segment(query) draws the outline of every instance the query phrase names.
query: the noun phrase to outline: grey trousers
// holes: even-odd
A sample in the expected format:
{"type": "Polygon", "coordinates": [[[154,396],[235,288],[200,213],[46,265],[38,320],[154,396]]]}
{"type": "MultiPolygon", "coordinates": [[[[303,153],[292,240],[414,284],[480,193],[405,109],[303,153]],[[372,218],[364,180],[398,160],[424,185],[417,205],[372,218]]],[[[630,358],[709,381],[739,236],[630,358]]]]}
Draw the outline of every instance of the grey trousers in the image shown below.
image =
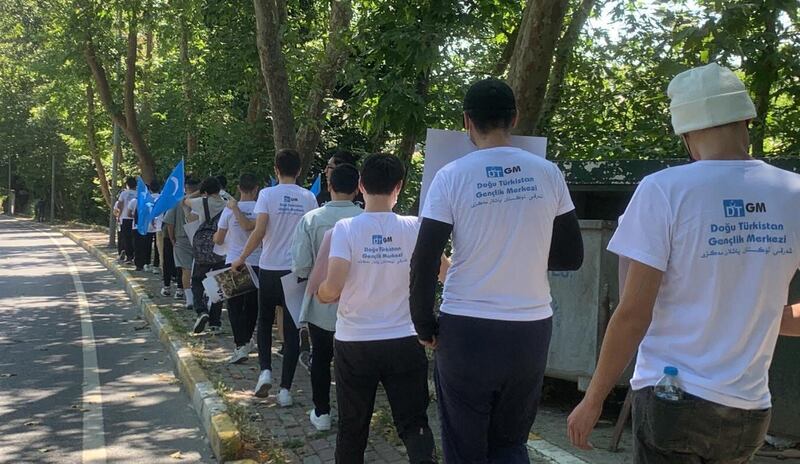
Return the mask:
{"type": "Polygon", "coordinates": [[[656,398],[652,387],[635,391],[633,401],[634,463],[639,464],[740,464],[749,463],[763,443],[771,419],[771,410],[744,410],[724,406],[687,394],[681,401],[673,402],[656,398]]]}

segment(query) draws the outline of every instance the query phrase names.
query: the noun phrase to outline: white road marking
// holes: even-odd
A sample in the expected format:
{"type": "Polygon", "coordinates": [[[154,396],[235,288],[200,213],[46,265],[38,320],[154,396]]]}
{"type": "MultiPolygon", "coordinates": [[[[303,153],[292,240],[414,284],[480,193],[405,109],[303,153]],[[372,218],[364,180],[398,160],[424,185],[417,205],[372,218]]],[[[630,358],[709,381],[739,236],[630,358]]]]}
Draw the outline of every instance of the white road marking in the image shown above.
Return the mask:
{"type": "Polygon", "coordinates": [[[535,440],[529,440],[527,443],[528,448],[533,450],[558,464],[588,464],[586,461],[551,443],[543,439],[539,439],[535,440]]]}
{"type": "Polygon", "coordinates": [[[81,324],[83,364],[83,389],[81,410],[83,414],[82,451],[82,463],[105,464],[107,459],[106,452],[101,388],[99,378],[97,357],[91,313],[79,272],[70,256],[58,242],[53,238],[54,234],[38,229],[37,231],[46,233],[49,239],[55,244],[66,261],[76,290],[81,324]]]}

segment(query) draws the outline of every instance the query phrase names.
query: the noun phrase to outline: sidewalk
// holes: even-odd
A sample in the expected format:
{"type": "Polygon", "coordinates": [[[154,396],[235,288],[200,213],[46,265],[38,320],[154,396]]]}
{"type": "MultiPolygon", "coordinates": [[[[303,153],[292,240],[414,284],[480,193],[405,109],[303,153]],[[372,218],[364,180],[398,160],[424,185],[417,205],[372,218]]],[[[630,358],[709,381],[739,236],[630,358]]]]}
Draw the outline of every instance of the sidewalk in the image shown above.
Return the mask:
{"type": "MultiPolygon", "coordinates": [[[[331,463],[334,459],[336,410],[335,393],[333,400],[334,429],[329,432],[317,432],[308,422],[308,411],[312,408],[310,378],[306,370],[298,366],[293,388],[294,406],[287,408],[278,408],[274,396],[262,400],[251,395],[259,372],[256,353],[239,366],[226,363],[233,347],[231,332],[226,312],[223,316],[223,335],[217,336],[188,334],[196,314],[183,308],[183,302],[160,296],[161,280],[159,275],[134,271],[130,266],[129,273],[155,303],[168,310],[170,322],[192,348],[193,354],[226,403],[228,412],[240,430],[244,447],[242,457],[270,463],[331,463]]],[[[562,406],[544,404],[541,408],[529,443],[531,463],[594,464],[621,464],[631,462],[629,432],[624,435],[619,454],[596,450],[588,453],[575,450],[568,445],[566,438],[566,424],[567,410],[562,406]]],[[[403,445],[394,432],[389,407],[384,394],[380,391],[376,403],[367,451],[367,463],[383,464],[407,462],[403,445]]],[[[67,225],[64,229],[76,234],[99,250],[111,256],[116,254],[107,250],[107,235],[99,231],[67,225]]],[[[608,447],[613,424],[604,422],[592,438],[595,445],[603,449],[608,447]]],[[[429,410],[429,418],[438,442],[439,427],[435,400],[429,410]]],[[[273,371],[279,373],[281,368],[281,356],[273,355],[273,371]]]]}

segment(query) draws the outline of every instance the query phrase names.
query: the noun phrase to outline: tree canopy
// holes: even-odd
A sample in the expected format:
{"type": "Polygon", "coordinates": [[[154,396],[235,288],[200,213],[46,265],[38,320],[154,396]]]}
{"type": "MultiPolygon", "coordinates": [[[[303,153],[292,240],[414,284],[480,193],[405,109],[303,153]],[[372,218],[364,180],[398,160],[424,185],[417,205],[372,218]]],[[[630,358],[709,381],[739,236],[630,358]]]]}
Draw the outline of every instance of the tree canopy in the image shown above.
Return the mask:
{"type": "Polygon", "coordinates": [[[387,152],[398,154],[411,170],[402,207],[410,209],[418,192],[425,128],[461,129],[461,99],[470,82],[490,75],[507,78],[520,99],[521,118],[518,133],[547,135],[552,159],[651,159],[683,156],[680,141],[671,134],[665,88],[676,72],[713,61],[733,68],[747,83],[760,115],[753,123],[753,153],[762,156],[795,156],[800,150],[800,23],[797,0],[610,1],[606,0],[265,0],[8,0],[0,4],[0,169],[10,172],[19,201],[49,198],[50,163],[56,161],[56,208],[61,217],[103,222],[109,199],[126,175],[141,175],[147,181],[163,177],[183,157],[194,175],[225,174],[230,180],[247,170],[268,180],[276,148],[298,148],[304,160],[304,175],[317,176],[333,149],[347,149],[356,153],[387,152]],[[109,186],[115,125],[121,138],[121,161],[117,186],[109,186]]]}

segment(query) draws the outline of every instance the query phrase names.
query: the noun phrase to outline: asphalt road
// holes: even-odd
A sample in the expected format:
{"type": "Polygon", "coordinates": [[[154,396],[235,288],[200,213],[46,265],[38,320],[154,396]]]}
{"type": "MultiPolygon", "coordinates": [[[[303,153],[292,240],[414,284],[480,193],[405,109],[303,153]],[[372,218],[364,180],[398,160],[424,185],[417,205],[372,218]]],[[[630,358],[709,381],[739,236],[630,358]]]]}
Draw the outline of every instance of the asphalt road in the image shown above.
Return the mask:
{"type": "Polygon", "coordinates": [[[0,216],[0,463],[162,463],[215,462],[195,411],[173,374],[171,362],[158,341],[143,321],[112,274],[81,248],[61,235],[43,228],[36,229],[34,223],[0,216]]]}

